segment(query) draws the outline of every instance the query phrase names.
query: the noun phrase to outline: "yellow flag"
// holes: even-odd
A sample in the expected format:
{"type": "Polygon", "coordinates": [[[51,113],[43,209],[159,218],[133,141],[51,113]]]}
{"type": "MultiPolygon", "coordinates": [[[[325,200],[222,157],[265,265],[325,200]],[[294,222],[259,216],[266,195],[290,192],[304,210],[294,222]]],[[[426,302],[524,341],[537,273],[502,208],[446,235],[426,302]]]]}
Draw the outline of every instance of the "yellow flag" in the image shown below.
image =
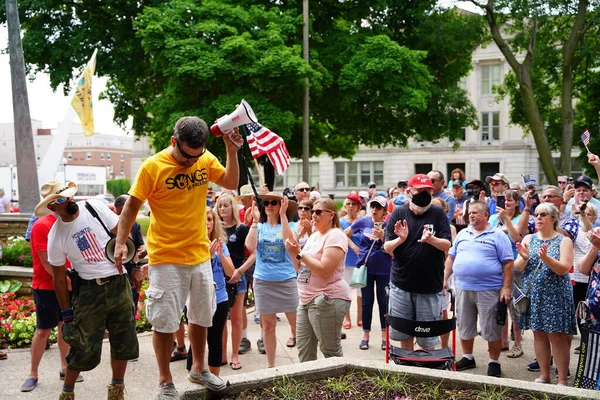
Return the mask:
{"type": "Polygon", "coordinates": [[[79,117],[84,130],[84,136],[90,136],[94,134],[94,119],[93,112],[92,89],[92,79],[95,73],[97,48],[95,49],[93,54],[86,66],[82,74],[77,83],[75,93],[72,99],[71,104],[75,111],[79,117]]]}

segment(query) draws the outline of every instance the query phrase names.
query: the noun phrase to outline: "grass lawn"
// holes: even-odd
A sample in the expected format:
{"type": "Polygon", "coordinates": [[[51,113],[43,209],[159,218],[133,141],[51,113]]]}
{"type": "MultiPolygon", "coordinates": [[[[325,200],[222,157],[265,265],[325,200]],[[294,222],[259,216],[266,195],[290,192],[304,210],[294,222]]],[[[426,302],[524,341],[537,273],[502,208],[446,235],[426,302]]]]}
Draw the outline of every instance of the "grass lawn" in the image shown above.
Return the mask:
{"type": "Polygon", "coordinates": [[[142,234],[144,237],[147,236],[148,226],[149,228],[150,219],[151,218],[147,217],[137,216],[139,217],[135,220],[140,224],[141,228],[142,234]]]}

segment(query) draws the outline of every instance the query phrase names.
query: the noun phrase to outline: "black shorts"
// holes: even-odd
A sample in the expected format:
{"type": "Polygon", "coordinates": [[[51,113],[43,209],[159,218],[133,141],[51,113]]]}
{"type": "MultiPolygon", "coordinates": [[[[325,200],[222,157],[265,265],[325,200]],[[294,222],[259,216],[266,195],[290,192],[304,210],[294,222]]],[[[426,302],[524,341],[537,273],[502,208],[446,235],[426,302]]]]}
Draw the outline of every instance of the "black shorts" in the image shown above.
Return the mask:
{"type": "Polygon", "coordinates": [[[62,317],[60,311],[60,306],[57,299],[55,291],[53,290],[32,289],[33,296],[36,308],[36,328],[41,329],[51,329],[57,326],[59,321],[62,321],[62,317]]]}

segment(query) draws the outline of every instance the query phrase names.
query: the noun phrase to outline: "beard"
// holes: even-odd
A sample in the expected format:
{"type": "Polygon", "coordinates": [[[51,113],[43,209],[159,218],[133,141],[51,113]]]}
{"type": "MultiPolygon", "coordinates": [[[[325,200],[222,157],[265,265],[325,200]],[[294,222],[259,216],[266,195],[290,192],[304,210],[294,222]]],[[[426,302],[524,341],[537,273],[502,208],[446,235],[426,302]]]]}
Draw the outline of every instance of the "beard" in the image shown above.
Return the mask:
{"type": "Polygon", "coordinates": [[[79,211],[79,207],[75,202],[71,201],[70,200],[66,207],[66,212],[70,215],[75,215],[79,211]]]}

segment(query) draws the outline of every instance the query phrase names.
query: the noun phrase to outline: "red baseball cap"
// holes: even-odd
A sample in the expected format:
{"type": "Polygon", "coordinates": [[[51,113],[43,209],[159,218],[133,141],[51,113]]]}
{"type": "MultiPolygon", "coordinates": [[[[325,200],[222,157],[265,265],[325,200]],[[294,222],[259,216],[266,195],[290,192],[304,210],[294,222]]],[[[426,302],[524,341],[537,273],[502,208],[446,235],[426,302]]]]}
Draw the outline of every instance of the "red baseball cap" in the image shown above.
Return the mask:
{"type": "Polygon", "coordinates": [[[352,194],[348,194],[346,198],[347,199],[351,200],[359,204],[360,206],[362,203],[361,198],[356,194],[350,193],[352,194]]]}
{"type": "Polygon", "coordinates": [[[416,189],[428,188],[433,189],[434,189],[434,187],[432,183],[430,178],[427,175],[423,174],[415,174],[408,182],[408,187],[412,187],[416,189]]]}

